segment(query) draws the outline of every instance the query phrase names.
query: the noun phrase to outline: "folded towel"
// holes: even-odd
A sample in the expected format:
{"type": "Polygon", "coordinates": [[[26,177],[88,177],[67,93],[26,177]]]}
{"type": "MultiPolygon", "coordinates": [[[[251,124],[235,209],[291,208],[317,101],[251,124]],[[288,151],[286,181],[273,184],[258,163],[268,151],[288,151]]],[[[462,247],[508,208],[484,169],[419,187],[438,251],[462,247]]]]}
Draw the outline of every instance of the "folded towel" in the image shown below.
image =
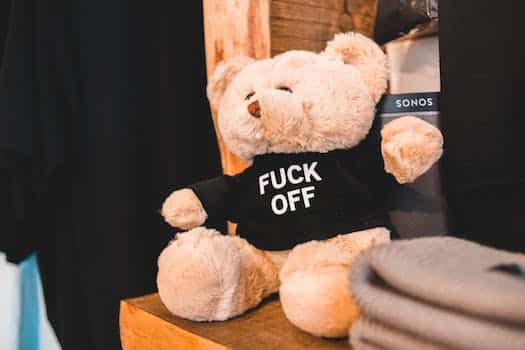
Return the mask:
{"type": "Polygon", "coordinates": [[[361,309],[363,317],[354,324],[350,332],[350,341],[355,349],[525,349],[525,279],[511,272],[520,268],[508,268],[525,264],[525,255],[512,253],[481,246],[475,243],[449,237],[432,237],[390,243],[373,248],[358,258],[352,268],[350,283],[354,298],[361,309]]]}

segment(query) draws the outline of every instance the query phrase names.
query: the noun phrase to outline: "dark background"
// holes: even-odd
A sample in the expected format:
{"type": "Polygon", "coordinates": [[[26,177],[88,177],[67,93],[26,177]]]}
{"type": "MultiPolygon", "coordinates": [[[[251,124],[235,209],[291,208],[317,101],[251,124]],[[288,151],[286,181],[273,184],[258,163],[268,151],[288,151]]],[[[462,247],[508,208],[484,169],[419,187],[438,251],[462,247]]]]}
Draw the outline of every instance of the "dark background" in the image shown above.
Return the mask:
{"type": "MultiPolygon", "coordinates": [[[[3,0],[0,4],[0,52],[2,56],[0,78],[0,250],[7,251],[10,260],[18,261],[33,249],[38,253],[49,317],[64,349],[118,349],[118,307],[120,299],[155,291],[156,257],[175,232],[163,223],[157,211],[166,195],[176,187],[219,174],[220,168],[218,153],[206,99],[201,2],[98,0],[3,0]]],[[[441,113],[445,135],[444,182],[453,234],[506,249],[525,250],[525,236],[523,227],[525,186],[522,93],[520,88],[524,82],[522,13],[521,2],[467,1],[447,1],[440,2],[440,33],[442,84],[441,113]]]]}
{"type": "Polygon", "coordinates": [[[524,116],[525,52],[523,48],[525,3],[521,1],[458,1],[448,0],[440,2],[440,24],[441,112],[445,146],[443,165],[445,194],[448,200],[452,234],[503,249],[525,252],[525,157],[524,116]]]}
{"type": "Polygon", "coordinates": [[[152,2],[117,0],[60,1],[46,0],[14,0],[2,2],[2,6],[11,7],[10,22],[6,22],[6,12],[2,11],[2,39],[7,32],[0,82],[0,130],[2,223],[1,250],[7,250],[10,259],[17,261],[33,248],[37,250],[49,317],[64,349],[115,349],[119,347],[118,316],[119,299],[155,292],[156,258],[175,232],[164,223],[158,212],[164,198],[174,187],[220,174],[220,162],[204,87],[205,81],[201,2],[152,2]]]}

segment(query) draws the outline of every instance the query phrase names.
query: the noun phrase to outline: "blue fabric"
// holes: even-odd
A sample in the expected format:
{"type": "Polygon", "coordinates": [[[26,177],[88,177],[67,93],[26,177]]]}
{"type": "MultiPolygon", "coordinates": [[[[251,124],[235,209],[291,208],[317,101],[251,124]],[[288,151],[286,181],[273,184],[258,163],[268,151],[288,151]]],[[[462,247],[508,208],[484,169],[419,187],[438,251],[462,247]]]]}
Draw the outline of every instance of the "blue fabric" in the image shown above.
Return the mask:
{"type": "Polygon", "coordinates": [[[38,293],[39,287],[39,272],[36,254],[33,254],[20,264],[20,278],[21,308],[19,330],[19,350],[40,350],[39,322],[40,318],[39,312],[39,297],[38,293]]]}

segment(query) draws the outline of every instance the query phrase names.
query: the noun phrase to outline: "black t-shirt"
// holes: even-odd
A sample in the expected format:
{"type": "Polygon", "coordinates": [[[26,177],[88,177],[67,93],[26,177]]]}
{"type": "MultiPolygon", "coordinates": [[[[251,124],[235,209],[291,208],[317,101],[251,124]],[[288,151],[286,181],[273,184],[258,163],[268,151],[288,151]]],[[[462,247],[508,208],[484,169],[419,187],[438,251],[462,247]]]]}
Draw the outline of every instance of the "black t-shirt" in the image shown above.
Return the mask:
{"type": "Polygon", "coordinates": [[[255,156],[252,166],[236,176],[223,176],[195,184],[190,187],[200,199],[210,219],[226,219],[238,223],[237,233],[259,248],[271,250],[292,248],[296,244],[315,239],[317,240],[329,238],[339,234],[381,226],[385,226],[392,230],[387,211],[386,196],[395,180],[384,171],[384,164],[381,156],[379,134],[375,126],[366,139],[357,146],[348,150],[338,150],[324,153],[270,154],[255,156]]]}

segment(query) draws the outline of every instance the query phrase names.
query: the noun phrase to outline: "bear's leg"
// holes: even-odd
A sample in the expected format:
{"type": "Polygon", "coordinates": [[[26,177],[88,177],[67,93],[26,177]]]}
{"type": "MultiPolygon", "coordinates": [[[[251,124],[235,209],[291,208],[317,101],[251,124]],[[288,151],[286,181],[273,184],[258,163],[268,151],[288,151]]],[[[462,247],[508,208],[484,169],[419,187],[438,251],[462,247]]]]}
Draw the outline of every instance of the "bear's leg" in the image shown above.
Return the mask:
{"type": "Polygon", "coordinates": [[[291,252],[280,273],[281,286],[280,291],[280,298],[283,309],[288,319],[299,328],[316,336],[331,337],[346,337],[351,324],[359,315],[359,311],[352,299],[349,287],[349,270],[354,259],[361,251],[375,245],[389,241],[389,231],[383,228],[376,228],[343,235],[325,241],[313,241],[298,245],[291,252]]]}
{"type": "Polygon", "coordinates": [[[214,230],[199,227],[179,235],[163,251],[158,260],[158,269],[157,282],[160,298],[169,311],[178,316],[197,321],[206,321],[225,320],[241,314],[247,310],[254,307],[265,297],[277,291],[279,286],[278,272],[279,268],[266,253],[257,249],[239,237],[223,235],[214,230]]]}

